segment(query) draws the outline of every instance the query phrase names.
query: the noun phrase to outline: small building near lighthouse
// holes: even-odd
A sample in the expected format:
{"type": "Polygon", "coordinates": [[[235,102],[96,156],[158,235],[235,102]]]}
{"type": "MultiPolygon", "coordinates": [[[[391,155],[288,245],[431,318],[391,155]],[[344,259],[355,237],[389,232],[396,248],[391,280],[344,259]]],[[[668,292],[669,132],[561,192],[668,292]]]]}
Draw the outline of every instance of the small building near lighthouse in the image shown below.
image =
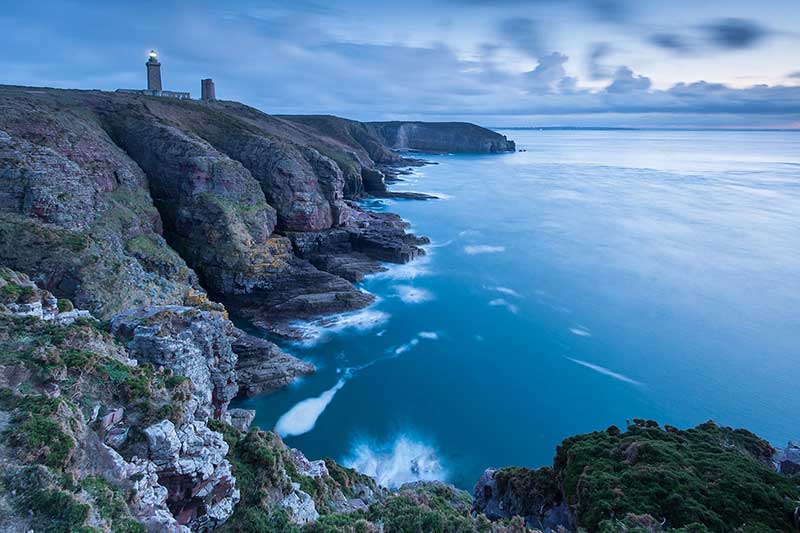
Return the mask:
{"type": "Polygon", "coordinates": [[[152,49],[148,55],[148,59],[145,64],[147,71],[147,89],[116,89],[118,93],[137,94],[150,96],[167,97],[181,99],[190,99],[192,95],[188,92],[182,92],[163,90],[162,86],[161,69],[161,63],[159,62],[157,53],[152,49]]]}

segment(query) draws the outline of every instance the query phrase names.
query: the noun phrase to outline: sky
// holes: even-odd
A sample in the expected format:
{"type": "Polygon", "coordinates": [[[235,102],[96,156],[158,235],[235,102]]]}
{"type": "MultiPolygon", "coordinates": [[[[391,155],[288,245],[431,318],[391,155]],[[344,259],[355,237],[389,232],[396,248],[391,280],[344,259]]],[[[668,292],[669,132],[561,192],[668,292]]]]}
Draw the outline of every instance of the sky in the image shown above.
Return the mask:
{"type": "Polygon", "coordinates": [[[243,102],[270,113],[334,114],[361,120],[464,120],[487,126],[588,126],[645,127],[800,128],[800,0],[439,0],[367,1],[263,0],[193,1],[5,0],[0,16],[0,42],[5,45],[0,61],[0,84],[92,89],[144,88],[147,52],[158,51],[165,89],[200,93],[200,78],[214,77],[218,98],[243,102]]]}

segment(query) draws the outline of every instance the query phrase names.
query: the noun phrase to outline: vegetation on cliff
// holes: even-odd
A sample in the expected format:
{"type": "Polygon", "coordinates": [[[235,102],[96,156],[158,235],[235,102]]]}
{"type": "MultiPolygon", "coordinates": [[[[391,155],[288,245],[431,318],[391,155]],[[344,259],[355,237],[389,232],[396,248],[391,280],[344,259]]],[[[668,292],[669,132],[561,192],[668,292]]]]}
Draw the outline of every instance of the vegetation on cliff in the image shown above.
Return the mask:
{"type": "Polygon", "coordinates": [[[542,509],[541,502],[567,501],[579,527],[593,531],[659,531],[663,529],[694,531],[792,531],[797,525],[795,521],[800,499],[800,477],[791,477],[777,473],[771,461],[775,450],[764,440],[745,430],[721,427],[711,421],[683,431],[667,425],[662,429],[655,421],[636,420],[624,432],[613,426],[605,430],[567,438],[558,446],[553,468],[530,469],[506,468],[493,473],[498,493],[491,496],[513,507],[513,512],[535,520],[542,509]]]}
{"type": "MultiPolygon", "coordinates": [[[[181,401],[186,399],[185,387],[171,379],[170,373],[157,370],[147,365],[129,366],[123,349],[111,337],[103,323],[92,320],[82,320],[66,325],[43,321],[33,317],[17,317],[0,313],[0,413],[8,413],[7,424],[0,438],[0,462],[3,467],[0,483],[0,492],[8,490],[10,504],[23,524],[29,515],[36,531],[118,531],[143,532],[145,528],[131,517],[123,492],[80,467],[88,433],[97,423],[96,405],[124,405],[127,418],[142,427],[152,421],[178,416],[181,401]]],[[[135,447],[138,436],[133,435],[129,444],[135,447]]],[[[13,520],[11,513],[4,519],[13,520]]]]}

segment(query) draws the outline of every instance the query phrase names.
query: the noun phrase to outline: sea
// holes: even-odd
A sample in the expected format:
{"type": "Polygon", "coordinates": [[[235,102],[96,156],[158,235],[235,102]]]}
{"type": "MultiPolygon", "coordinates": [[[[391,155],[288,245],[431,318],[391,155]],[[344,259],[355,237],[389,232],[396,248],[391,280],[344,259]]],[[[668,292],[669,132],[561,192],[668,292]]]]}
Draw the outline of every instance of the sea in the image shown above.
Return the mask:
{"type": "Polygon", "coordinates": [[[257,410],[255,425],[274,429],[311,459],[330,457],[370,475],[391,488],[414,480],[441,479],[469,491],[485,468],[508,466],[538,467],[551,464],[557,445],[566,437],[644,418],[683,428],[714,419],[720,425],[747,428],[778,446],[800,437],[800,141],[799,132],[751,131],[497,130],[517,142],[518,152],[492,155],[419,155],[430,162],[391,188],[435,194],[439,200],[370,200],[365,208],[397,213],[410,223],[412,232],[431,238],[426,257],[367,278],[360,286],[378,297],[373,307],[323,321],[299,324],[309,337],[301,342],[278,341],[285,350],[316,365],[319,371],[276,393],[238,401],[236,406],[257,410]]]}

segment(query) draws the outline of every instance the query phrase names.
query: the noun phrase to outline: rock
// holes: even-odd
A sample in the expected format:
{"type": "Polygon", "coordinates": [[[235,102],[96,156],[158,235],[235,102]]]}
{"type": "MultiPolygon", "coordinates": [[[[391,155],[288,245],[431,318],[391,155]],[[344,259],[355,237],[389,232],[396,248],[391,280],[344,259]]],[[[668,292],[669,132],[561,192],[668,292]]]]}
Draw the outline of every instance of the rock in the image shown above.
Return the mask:
{"type": "Polygon", "coordinates": [[[86,310],[82,310],[74,309],[74,310],[57,314],[54,318],[56,322],[62,325],[68,325],[73,323],[79,319],[85,319],[92,318],[91,313],[86,310]]]}
{"type": "Polygon", "coordinates": [[[167,306],[134,309],[116,316],[112,320],[112,330],[117,338],[126,343],[132,354],[137,360],[169,368],[177,375],[189,378],[192,384],[195,412],[190,414],[203,420],[209,417],[220,418],[239,389],[235,370],[237,359],[230,342],[233,326],[222,313],[181,306],[167,306]]]}
{"type": "Polygon", "coordinates": [[[800,442],[790,441],[784,449],[777,449],[773,459],[776,468],[780,473],[788,475],[795,475],[800,474],[800,442]]]}
{"type": "Polygon", "coordinates": [[[233,332],[234,337],[232,348],[238,357],[236,369],[237,373],[240,393],[249,396],[272,392],[287,385],[299,377],[313,373],[316,369],[313,365],[283,352],[278,346],[271,342],[248,334],[235,328],[233,332]]]}
{"type": "Polygon", "coordinates": [[[293,490],[280,502],[280,506],[287,512],[291,521],[297,524],[303,525],[317,520],[319,515],[314,502],[311,496],[301,490],[299,484],[292,483],[293,490]]]}
{"type": "Polygon", "coordinates": [[[111,411],[101,418],[100,422],[101,428],[105,430],[114,425],[122,421],[124,414],[124,408],[120,407],[111,411]]]}
{"type": "Polygon", "coordinates": [[[412,122],[374,122],[369,124],[382,141],[391,148],[399,150],[414,150],[431,153],[495,153],[515,151],[515,143],[502,135],[469,123],[434,123],[412,122]]]}
{"type": "Polygon", "coordinates": [[[164,470],[177,462],[178,457],[181,449],[181,442],[178,438],[174,424],[170,421],[164,420],[143,430],[147,438],[149,453],[149,457],[160,470],[164,470]]]}
{"type": "Polygon", "coordinates": [[[175,519],[167,506],[168,489],[159,484],[156,464],[148,460],[134,457],[127,461],[116,451],[98,440],[89,433],[81,444],[87,461],[83,467],[85,475],[96,475],[102,477],[112,485],[121,489],[128,495],[128,506],[134,517],[142,523],[148,532],[188,533],[189,529],[179,524],[175,519]]]}
{"type": "Polygon", "coordinates": [[[227,413],[229,420],[229,424],[236,429],[242,432],[247,432],[249,429],[256,415],[256,411],[248,409],[240,409],[229,409],[227,413]]]}
{"type": "Polygon", "coordinates": [[[353,281],[361,281],[366,275],[379,272],[385,269],[380,262],[406,263],[425,254],[424,250],[419,246],[429,243],[428,238],[421,238],[406,232],[408,224],[395,214],[364,211],[355,204],[350,204],[349,218],[342,227],[322,232],[287,232],[296,254],[308,260],[318,268],[353,281]]]}
{"type": "Polygon", "coordinates": [[[293,461],[297,470],[298,474],[309,477],[316,478],[327,476],[330,476],[324,460],[310,461],[298,449],[292,449],[291,452],[293,461]]]}
{"type": "MultiPolygon", "coordinates": [[[[72,309],[63,312],[59,311],[58,300],[48,291],[39,289],[37,285],[32,281],[28,275],[0,266],[0,312],[9,313],[16,316],[25,317],[31,317],[47,321],[53,321],[60,325],[69,325],[80,319],[92,319],[92,314],[85,310],[72,309]]],[[[73,306],[70,301],[69,306],[73,306]]]]}
{"type": "Polygon", "coordinates": [[[240,497],[229,463],[225,457],[228,452],[228,446],[220,434],[207,428],[204,422],[195,421],[176,428],[172,422],[166,420],[144,429],[148,444],[148,458],[156,467],[159,483],[167,488],[167,505],[179,524],[186,525],[192,529],[212,528],[224,522],[232,515],[234,508],[240,497]]]}
{"type": "Polygon", "coordinates": [[[561,493],[550,480],[553,471],[545,467],[539,471],[520,468],[498,470],[486,469],[474,487],[472,510],[473,514],[483,514],[491,520],[509,519],[515,516],[523,517],[527,526],[547,531],[556,530],[561,527],[571,531],[575,529],[575,519],[561,493]]]}

